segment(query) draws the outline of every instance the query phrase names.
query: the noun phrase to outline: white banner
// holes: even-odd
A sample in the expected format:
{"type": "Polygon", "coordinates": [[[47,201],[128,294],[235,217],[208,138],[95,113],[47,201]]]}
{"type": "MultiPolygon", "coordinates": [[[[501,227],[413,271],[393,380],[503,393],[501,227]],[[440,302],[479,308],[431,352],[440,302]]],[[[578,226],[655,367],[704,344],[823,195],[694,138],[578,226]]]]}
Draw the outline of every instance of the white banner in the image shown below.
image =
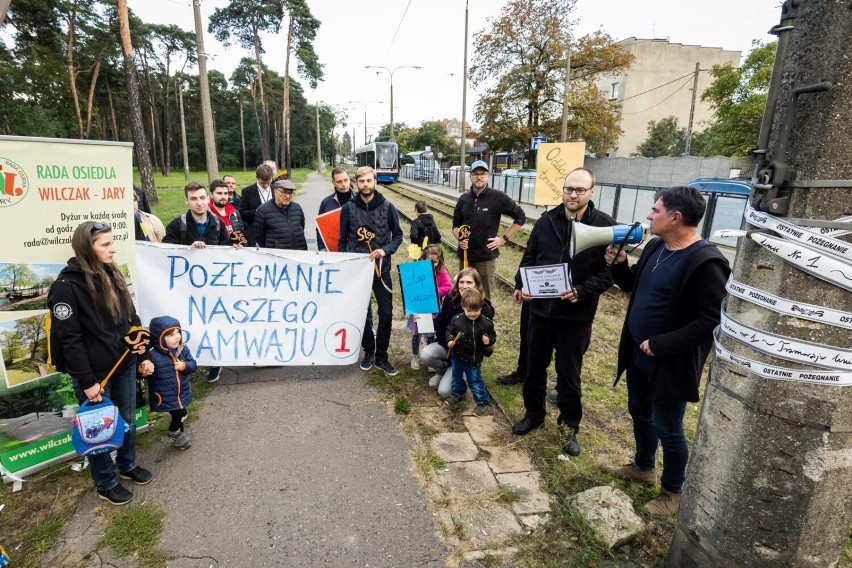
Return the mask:
{"type": "Polygon", "coordinates": [[[185,246],[137,242],[136,249],[139,271],[138,292],[143,323],[146,327],[154,316],[168,315],[177,318],[186,332],[186,344],[201,365],[242,366],[265,365],[343,365],[357,362],[373,277],[373,264],[366,254],[340,253],[222,247],[195,249],[185,246]]]}
{"type": "Polygon", "coordinates": [[[779,238],[760,232],[750,232],[749,237],[755,242],[767,250],[782,258],[799,269],[810,274],[815,277],[852,292],[852,264],[825,255],[813,249],[791,240],[779,238]]]}
{"type": "Polygon", "coordinates": [[[782,314],[827,324],[852,330],[852,313],[800,302],[796,302],[758,289],[737,281],[731,275],[727,284],[727,289],[730,294],[755,304],[782,314]]]}
{"type": "Polygon", "coordinates": [[[748,206],[745,212],[745,218],[750,224],[771,230],[803,245],[820,252],[848,262],[852,261],[852,244],[834,238],[827,235],[822,235],[805,228],[788,223],[767,213],[759,212],[748,206]]]}

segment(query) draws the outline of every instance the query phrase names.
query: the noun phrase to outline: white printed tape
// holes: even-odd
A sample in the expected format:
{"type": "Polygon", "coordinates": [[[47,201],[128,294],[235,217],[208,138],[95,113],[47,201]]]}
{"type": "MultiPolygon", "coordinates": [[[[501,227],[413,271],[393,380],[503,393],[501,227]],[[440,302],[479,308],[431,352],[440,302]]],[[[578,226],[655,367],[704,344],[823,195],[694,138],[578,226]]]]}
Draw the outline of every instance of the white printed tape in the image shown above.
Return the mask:
{"type": "Polygon", "coordinates": [[[852,264],[847,263],[824,255],[820,252],[796,242],[786,239],[778,238],[761,232],[753,232],[749,233],[751,239],[766,249],[803,271],[825,281],[852,292],[852,264]]]}
{"type": "Polygon", "coordinates": [[[829,369],[845,371],[852,371],[852,350],[817,344],[756,329],[740,323],[726,314],[723,306],[720,325],[721,332],[738,341],[747,345],[751,348],[773,357],[829,369]]]}
{"type": "Polygon", "coordinates": [[[771,230],[803,245],[827,255],[852,263],[852,244],[785,222],[780,219],[768,214],[754,210],[750,205],[745,212],[745,218],[750,224],[771,230]]]}
{"type": "Polygon", "coordinates": [[[848,329],[852,329],[852,313],[794,301],[760,290],[743,283],[734,280],[732,274],[727,283],[727,290],[732,295],[779,313],[790,316],[848,329]]]}
{"type": "Polygon", "coordinates": [[[714,334],[715,346],[715,351],[717,359],[723,360],[734,364],[754,374],[767,379],[801,382],[839,386],[847,386],[852,385],[852,372],[814,370],[792,369],[772,366],[733,354],[721,345],[718,338],[719,327],[714,334]]]}

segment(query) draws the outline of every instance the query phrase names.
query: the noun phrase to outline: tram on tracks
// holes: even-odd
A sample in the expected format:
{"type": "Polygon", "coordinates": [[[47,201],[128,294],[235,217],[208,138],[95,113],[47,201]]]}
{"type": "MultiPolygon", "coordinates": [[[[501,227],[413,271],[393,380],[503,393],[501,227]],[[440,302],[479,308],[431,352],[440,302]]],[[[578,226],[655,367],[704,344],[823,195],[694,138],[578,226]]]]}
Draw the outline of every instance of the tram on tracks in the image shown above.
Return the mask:
{"type": "Polygon", "coordinates": [[[358,166],[370,166],[376,171],[376,181],[380,183],[393,183],[397,182],[399,175],[399,156],[398,147],[395,142],[373,142],[373,143],[357,148],[355,152],[355,161],[358,166]]]}

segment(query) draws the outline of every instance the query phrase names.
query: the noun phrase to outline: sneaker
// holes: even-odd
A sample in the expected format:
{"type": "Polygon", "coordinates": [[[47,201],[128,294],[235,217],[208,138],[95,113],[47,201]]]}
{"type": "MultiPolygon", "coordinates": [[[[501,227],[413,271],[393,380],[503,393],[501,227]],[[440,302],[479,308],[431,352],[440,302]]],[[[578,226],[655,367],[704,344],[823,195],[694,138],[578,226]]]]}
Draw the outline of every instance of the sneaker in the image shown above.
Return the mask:
{"type": "Polygon", "coordinates": [[[371,369],[373,365],[373,361],[374,355],[372,352],[365,352],[364,356],[360,364],[360,369],[366,371],[371,369]]]}
{"type": "Polygon", "coordinates": [[[520,376],[517,371],[513,371],[513,372],[507,375],[502,375],[497,377],[497,381],[504,385],[513,385],[520,384],[524,382],[524,377],[520,376]]]}
{"type": "Polygon", "coordinates": [[[151,472],[139,466],[136,467],[127,472],[120,473],[120,478],[132,480],[136,485],[144,485],[149,483],[153,480],[153,476],[151,472]]]}
{"type": "Polygon", "coordinates": [[[566,441],[563,447],[565,453],[573,457],[580,455],[581,449],[576,437],[577,433],[577,430],[569,428],[566,431],[566,441]]]}
{"type": "Polygon", "coordinates": [[[436,373],[430,378],[429,382],[429,386],[435,388],[437,388],[444,374],[440,373],[436,373]]]}
{"type": "Polygon", "coordinates": [[[111,489],[105,490],[98,489],[97,492],[100,498],[108,501],[114,505],[123,505],[129,502],[133,499],[133,493],[128,490],[120,484],[118,484],[111,489]]]}
{"type": "Polygon", "coordinates": [[[218,381],[220,377],[221,371],[221,367],[212,367],[214,368],[209,368],[208,373],[206,380],[209,383],[214,383],[218,381]]]}
{"type": "Polygon", "coordinates": [[[178,432],[167,431],[167,435],[170,439],[173,445],[177,448],[183,450],[187,449],[191,446],[191,442],[188,436],[185,431],[176,431],[178,432]]]}
{"type": "Polygon", "coordinates": [[[460,404],[464,399],[464,395],[457,395],[452,393],[443,401],[448,405],[452,406],[460,404]]]}
{"type": "Polygon", "coordinates": [[[477,404],[475,408],[472,411],[472,415],[479,417],[486,415],[490,412],[490,404],[477,404]]]}
{"type": "Polygon", "coordinates": [[[387,376],[394,376],[398,374],[398,370],[390,364],[388,360],[383,360],[379,361],[377,360],[375,364],[377,368],[381,369],[387,376]]]}
{"type": "Polygon", "coordinates": [[[661,488],[659,494],[644,506],[644,510],[651,515],[661,517],[675,515],[678,511],[682,495],[673,493],[661,488]]]}
{"type": "Polygon", "coordinates": [[[411,360],[410,367],[413,370],[419,370],[420,368],[420,361],[418,356],[412,356],[411,360]]]}
{"type": "Polygon", "coordinates": [[[617,478],[637,481],[646,485],[652,486],[656,485],[656,473],[655,469],[643,469],[632,462],[621,466],[617,466],[603,465],[604,471],[617,478]]]}

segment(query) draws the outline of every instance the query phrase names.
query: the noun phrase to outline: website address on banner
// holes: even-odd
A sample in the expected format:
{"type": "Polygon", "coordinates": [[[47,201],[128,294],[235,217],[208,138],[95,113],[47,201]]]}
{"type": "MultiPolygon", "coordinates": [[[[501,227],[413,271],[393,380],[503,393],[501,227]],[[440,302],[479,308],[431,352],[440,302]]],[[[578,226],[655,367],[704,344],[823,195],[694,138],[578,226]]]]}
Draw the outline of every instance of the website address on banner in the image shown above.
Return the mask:
{"type": "Polygon", "coordinates": [[[54,245],[65,244],[70,244],[71,240],[71,236],[62,237],[57,236],[49,238],[47,237],[37,238],[30,241],[26,241],[23,243],[25,247],[34,247],[54,245]]]}
{"type": "Polygon", "coordinates": [[[57,440],[50,440],[44,443],[21,452],[8,454],[7,458],[10,463],[33,456],[64,444],[69,444],[71,441],[71,435],[70,433],[65,436],[57,440]]]}

